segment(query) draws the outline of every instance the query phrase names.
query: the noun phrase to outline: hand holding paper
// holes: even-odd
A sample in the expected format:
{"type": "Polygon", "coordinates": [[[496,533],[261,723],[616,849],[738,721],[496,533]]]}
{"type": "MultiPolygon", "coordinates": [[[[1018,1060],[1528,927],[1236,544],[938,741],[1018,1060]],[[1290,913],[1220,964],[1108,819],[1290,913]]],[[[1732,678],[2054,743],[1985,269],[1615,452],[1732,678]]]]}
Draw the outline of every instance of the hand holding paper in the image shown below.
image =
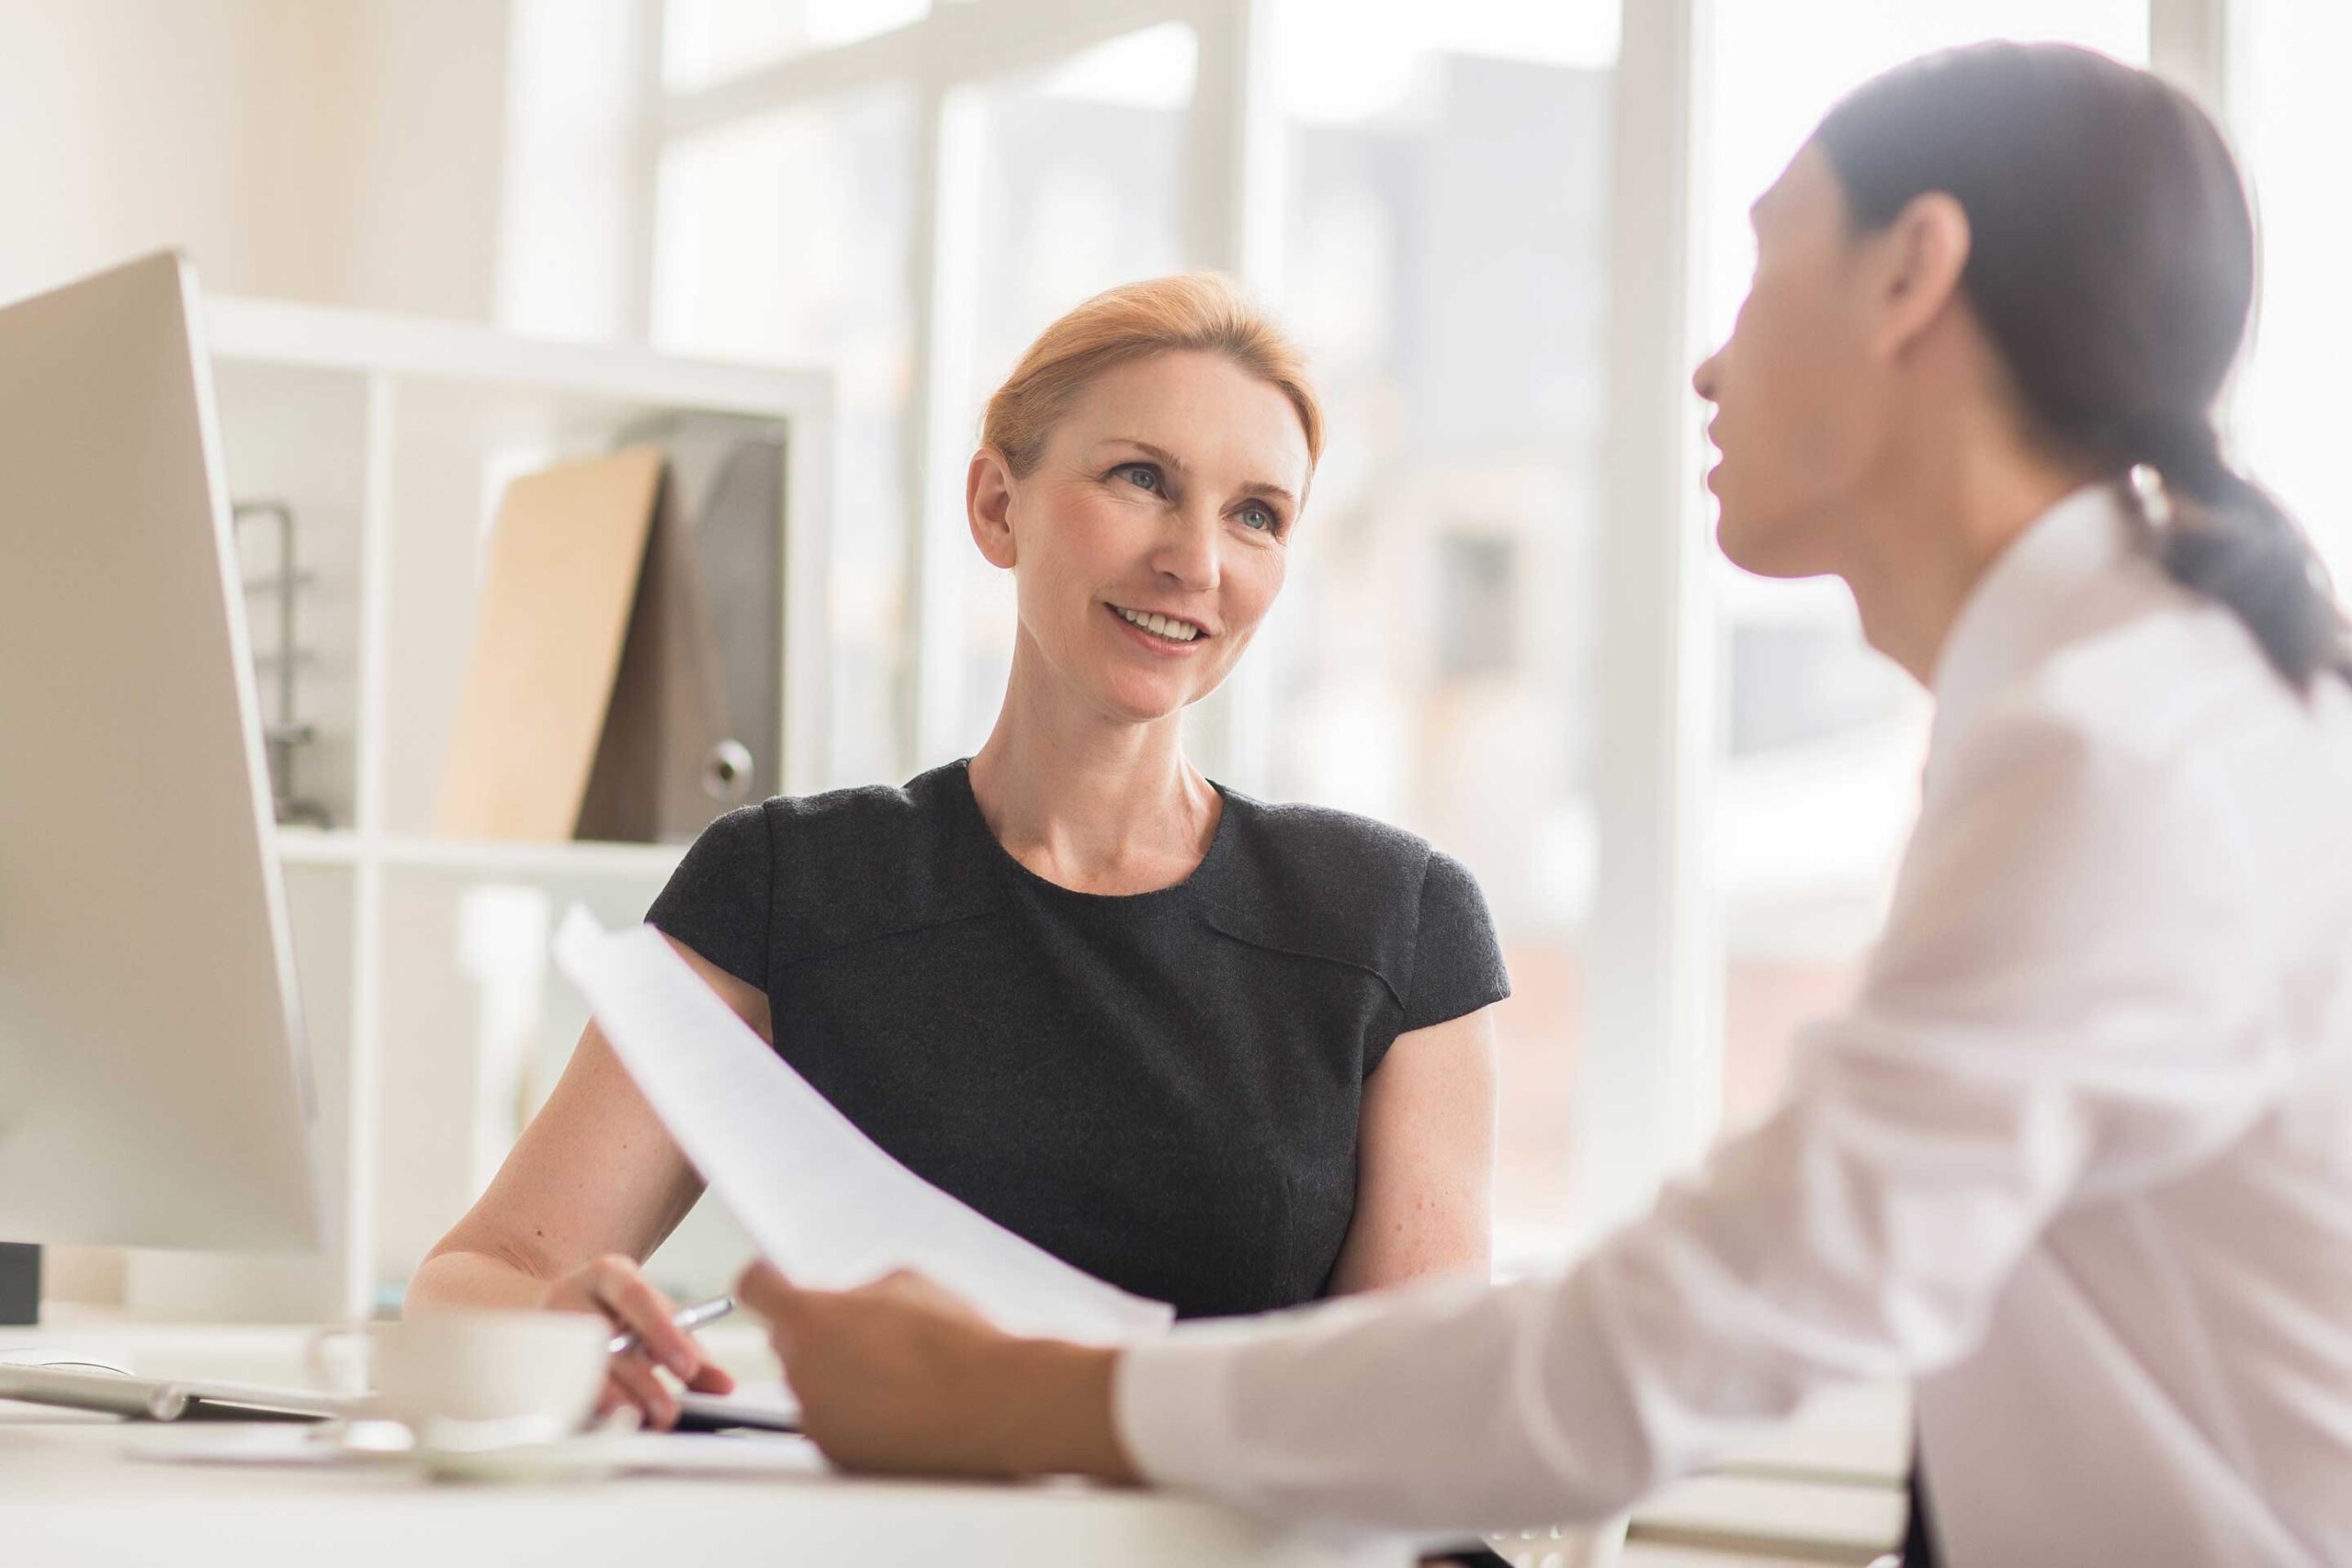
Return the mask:
{"type": "Polygon", "coordinates": [[[1078,1270],[926,1182],[876,1145],[733,1013],[650,926],[607,933],[576,905],[564,920],[555,945],[558,966],[586,994],[599,1026],[684,1154],[769,1258],[804,1285],[847,1289],[901,1267],[920,1271],[963,1298],[1006,1332],[1096,1344],[1118,1344],[1163,1330],[1173,1315],[1168,1305],[1130,1295],[1078,1270]]]}

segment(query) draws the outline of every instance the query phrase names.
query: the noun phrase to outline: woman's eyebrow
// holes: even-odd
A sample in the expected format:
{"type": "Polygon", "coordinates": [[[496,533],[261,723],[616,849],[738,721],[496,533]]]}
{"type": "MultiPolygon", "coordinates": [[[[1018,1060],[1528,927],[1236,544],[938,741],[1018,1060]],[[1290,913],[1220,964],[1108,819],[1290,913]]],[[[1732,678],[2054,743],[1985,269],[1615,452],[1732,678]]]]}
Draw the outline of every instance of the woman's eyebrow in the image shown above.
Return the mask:
{"type": "Polygon", "coordinates": [[[1104,438],[1103,445],[1123,445],[1135,447],[1148,454],[1168,468],[1181,471],[1186,469],[1188,466],[1183,458],[1170,451],[1152,443],[1136,437],[1121,435],[1104,438]]]}
{"type": "MultiPolygon", "coordinates": [[[[1185,471],[1188,466],[1183,458],[1155,444],[1139,438],[1121,435],[1104,438],[1103,445],[1124,445],[1141,450],[1170,468],[1181,472],[1185,471]]],[[[1270,481],[1246,481],[1238,487],[1238,493],[1261,495],[1278,499],[1289,505],[1295,506],[1295,497],[1289,489],[1270,481]]]]}

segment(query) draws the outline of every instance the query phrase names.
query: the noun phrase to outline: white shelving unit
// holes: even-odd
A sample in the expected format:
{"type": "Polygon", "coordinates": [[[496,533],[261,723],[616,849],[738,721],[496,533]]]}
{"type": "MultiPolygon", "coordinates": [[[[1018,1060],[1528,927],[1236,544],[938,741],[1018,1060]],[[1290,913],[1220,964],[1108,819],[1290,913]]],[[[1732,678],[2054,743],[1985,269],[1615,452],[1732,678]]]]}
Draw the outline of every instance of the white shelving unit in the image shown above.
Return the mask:
{"type": "MultiPolygon", "coordinates": [[[[209,303],[207,323],[231,496],[286,501],[299,518],[301,714],[319,732],[300,753],[296,784],[329,812],[328,827],[283,827],[277,835],[322,1113],[318,1152],[329,1235],[321,1258],[134,1252],[126,1262],[126,1301],[135,1314],[297,1321],[365,1316],[486,1180],[478,987],[458,962],[458,922],[467,890],[487,885],[536,889],[555,910],[578,898],[608,922],[637,919],[684,852],[679,844],[455,842],[432,834],[435,800],[472,637],[477,558],[504,481],[549,462],[611,450],[623,432],[683,414],[780,426],[786,447],[783,546],[782,788],[804,792],[822,777],[832,388],[829,373],[684,361],[639,350],[524,341],[468,326],[307,306],[225,299],[209,303]]],[[[585,1016],[560,979],[545,985],[538,1025],[541,1093],[585,1016]]],[[[275,628],[255,605],[256,656],[273,659],[275,628]]]]}

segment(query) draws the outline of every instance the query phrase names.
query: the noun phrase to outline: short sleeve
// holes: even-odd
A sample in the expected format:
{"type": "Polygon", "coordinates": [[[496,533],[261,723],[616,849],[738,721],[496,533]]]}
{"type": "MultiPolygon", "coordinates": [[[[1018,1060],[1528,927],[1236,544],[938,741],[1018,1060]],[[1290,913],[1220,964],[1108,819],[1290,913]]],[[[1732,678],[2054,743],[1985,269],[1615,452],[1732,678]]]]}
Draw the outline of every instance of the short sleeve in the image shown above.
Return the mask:
{"type": "Polygon", "coordinates": [[[738,807],[715,819],[695,841],[647,912],[646,922],[740,979],[765,990],[768,968],[770,914],[773,903],[772,847],[764,808],[758,805],[738,807]]]}
{"type": "Polygon", "coordinates": [[[1409,1032],[1453,1020],[1510,996],[1509,976],[1490,912],[1475,878],[1461,861],[1431,850],[1421,889],[1413,964],[1400,1032],[1409,1032]]]}

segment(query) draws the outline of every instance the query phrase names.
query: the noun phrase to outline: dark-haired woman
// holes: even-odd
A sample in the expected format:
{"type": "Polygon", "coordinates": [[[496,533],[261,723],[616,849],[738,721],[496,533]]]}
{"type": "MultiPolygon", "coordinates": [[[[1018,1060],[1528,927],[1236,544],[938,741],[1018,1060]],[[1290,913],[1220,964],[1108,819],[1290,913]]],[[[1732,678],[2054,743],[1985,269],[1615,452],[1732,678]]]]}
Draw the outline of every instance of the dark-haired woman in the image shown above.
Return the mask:
{"type": "Polygon", "coordinates": [[[2247,322],[2254,259],[2247,198],[2214,126],[2152,75],[2068,48],[1996,45],[1916,62],[1841,102],[1755,209],[1758,267],[1732,338],[1695,378],[1714,408],[1721,547],[1753,571],[1844,578],[1870,640],[1933,690],[1938,705],[1917,830],[1858,1001],[1815,1029],[1785,1103],[1563,1279],[1500,1289],[1434,1286],[1112,1352],[1002,1338],[913,1280],[837,1297],[798,1291],[767,1269],[748,1278],[821,1444],[850,1465],[973,1472],[1075,1470],[1187,1485],[1261,1506],[1436,1529],[1605,1516],[1831,1381],[1904,1374],[1917,1381],[1923,1490],[1905,1559],[1979,1565],[2352,1562],[2352,704],[2345,629],[2299,530],[2222,458],[2211,411],[2247,322]]]}

